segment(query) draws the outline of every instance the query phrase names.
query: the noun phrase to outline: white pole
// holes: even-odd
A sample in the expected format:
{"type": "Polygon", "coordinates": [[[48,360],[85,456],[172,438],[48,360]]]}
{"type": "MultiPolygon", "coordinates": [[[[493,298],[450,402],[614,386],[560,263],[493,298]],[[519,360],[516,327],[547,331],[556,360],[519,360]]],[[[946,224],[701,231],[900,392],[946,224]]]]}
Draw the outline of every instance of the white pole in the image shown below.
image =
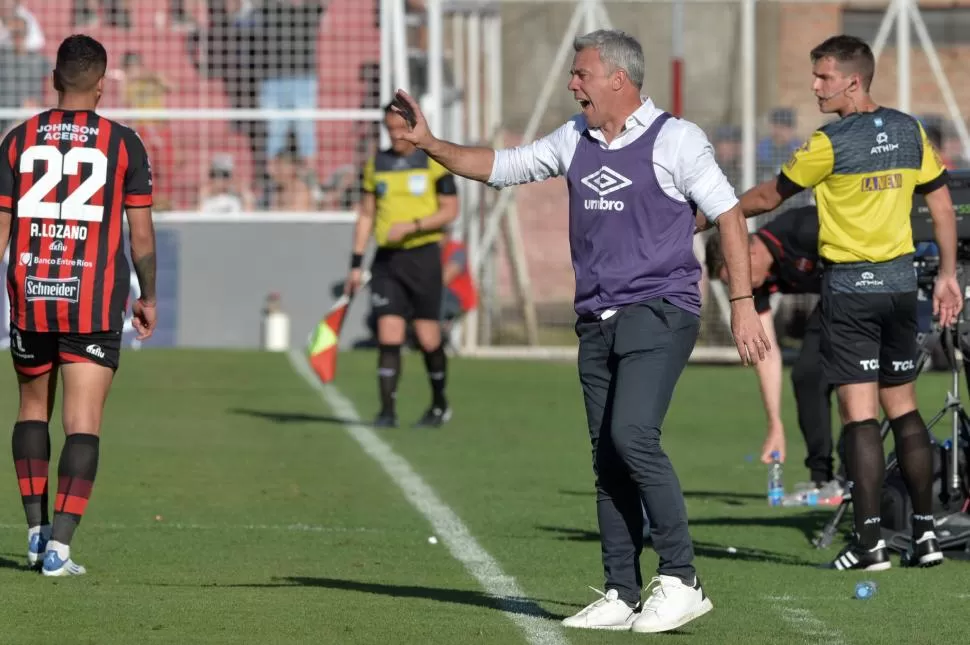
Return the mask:
{"type": "Polygon", "coordinates": [[[410,93],[412,92],[409,79],[409,61],[407,41],[407,29],[405,13],[405,0],[387,0],[391,8],[391,19],[392,29],[394,81],[396,86],[410,93]]]}
{"type": "Polygon", "coordinates": [[[897,54],[897,106],[899,110],[907,114],[911,112],[911,46],[910,31],[911,21],[909,8],[910,4],[909,0],[896,0],[899,5],[899,18],[896,22],[896,28],[897,42],[896,46],[897,54]]]}
{"type": "Polygon", "coordinates": [[[756,45],[755,40],[756,0],[741,0],[742,80],[742,190],[746,190],[754,186],[756,182],[756,98],[756,45]]]}
{"type": "MultiPolygon", "coordinates": [[[[481,27],[479,14],[473,12],[467,19],[467,76],[465,88],[467,115],[467,145],[481,145],[481,27]]],[[[477,182],[469,182],[467,189],[467,210],[468,216],[467,229],[468,233],[466,246],[469,258],[470,266],[477,266],[482,262],[481,237],[481,203],[482,185],[477,182]]],[[[466,345],[478,345],[478,317],[488,314],[479,307],[476,311],[476,316],[469,321],[466,345]]]]}
{"type": "Polygon", "coordinates": [[[613,29],[613,24],[605,7],[602,2],[597,2],[597,12],[600,28],[607,29],[613,29]]]}
{"type": "Polygon", "coordinates": [[[597,17],[597,13],[596,9],[599,4],[598,0],[583,0],[584,10],[584,33],[590,33],[596,29],[597,17]]]}
{"type": "Polygon", "coordinates": [[[499,135],[502,123],[502,61],[501,32],[502,22],[500,13],[497,11],[486,19],[486,49],[489,53],[489,64],[487,68],[487,79],[489,111],[488,138],[493,139],[499,135]]]}
{"type": "Polygon", "coordinates": [[[443,60],[444,56],[442,4],[441,0],[427,0],[428,50],[428,82],[429,100],[428,104],[431,114],[429,124],[433,132],[441,132],[444,124],[443,103],[444,82],[443,75],[443,60]]]}
{"type": "MultiPolygon", "coordinates": [[[[394,92],[392,70],[392,31],[393,19],[389,0],[381,0],[379,8],[380,14],[380,60],[379,65],[380,83],[379,87],[381,108],[391,101],[394,92]]],[[[389,135],[384,127],[380,127],[380,149],[387,149],[390,145],[389,135]]]]}
{"type": "Polygon", "coordinates": [[[944,72],[935,47],[930,37],[924,21],[916,4],[909,4],[909,10],[917,36],[921,43],[946,105],[964,150],[965,156],[970,157],[970,134],[952,89],[944,72]]]}
{"type": "Polygon", "coordinates": [[[887,7],[885,14],[884,14],[872,46],[872,51],[877,62],[890,34],[894,21],[897,17],[899,7],[898,3],[893,0],[887,7]]]}
{"type": "MultiPolygon", "coordinates": [[[[564,64],[572,47],[572,42],[584,16],[584,5],[577,3],[571,20],[563,36],[553,63],[548,72],[545,83],[540,92],[538,100],[523,134],[522,141],[531,142],[535,137],[551,96],[561,78],[558,73],[564,64]]],[[[490,248],[497,236],[505,209],[514,195],[514,190],[504,189],[486,216],[486,229],[480,244],[479,262],[483,254],[490,248]]],[[[480,263],[472,262],[473,275],[477,275],[480,269],[480,263]]]]}

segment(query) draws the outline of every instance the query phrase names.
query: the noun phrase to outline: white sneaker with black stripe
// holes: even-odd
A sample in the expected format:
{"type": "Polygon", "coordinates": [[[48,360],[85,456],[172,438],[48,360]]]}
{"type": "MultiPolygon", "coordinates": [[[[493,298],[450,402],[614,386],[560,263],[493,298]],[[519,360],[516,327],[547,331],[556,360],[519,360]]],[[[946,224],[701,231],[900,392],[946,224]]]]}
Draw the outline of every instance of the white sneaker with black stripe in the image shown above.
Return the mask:
{"type": "Polygon", "coordinates": [[[590,588],[602,597],[587,606],[574,615],[566,618],[562,621],[563,627],[618,631],[629,631],[633,622],[639,614],[635,613],[637,608],[631,606],[619,598],[618,591],[613,588],[604,593],[592,587],[590,588]]]}
{"type": "Polygon", "coordinates": [[[639,633],[658,633],[674,630],[714,609],[712,603],[706,595],[696,575],[693,585],[689,585],[677,577],[662,575],[653,578],[648,586],[651,595],[644,603],[639,616],[632,625],[631,631],[639,633]]]}
{"type": "Polygon", "coordinates": [[[827,568],[844,571],[852,570],[863,571],[880,571],[890,569],[891,563],[885,541],[880,539],[873,548],[867,549],[854,540],[844,548],[827,568]]]}

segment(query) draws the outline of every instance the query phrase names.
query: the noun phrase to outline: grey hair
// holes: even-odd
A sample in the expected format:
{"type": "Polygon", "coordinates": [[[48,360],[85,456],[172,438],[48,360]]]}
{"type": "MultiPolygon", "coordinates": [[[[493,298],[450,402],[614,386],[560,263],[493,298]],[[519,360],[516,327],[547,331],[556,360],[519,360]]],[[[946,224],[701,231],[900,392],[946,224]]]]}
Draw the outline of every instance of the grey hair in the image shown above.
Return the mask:
{"type": "Polygon", "coordinates": [[[639,42],[632,36],[620,30],[598,30],[575,38],[573,45],[574,51],[578,52],[590,48],[596,49],[602,61],[614,70],[619,69],[623,70],[638,90],[643,88],[645,69],[643,49],[639,42]]]}

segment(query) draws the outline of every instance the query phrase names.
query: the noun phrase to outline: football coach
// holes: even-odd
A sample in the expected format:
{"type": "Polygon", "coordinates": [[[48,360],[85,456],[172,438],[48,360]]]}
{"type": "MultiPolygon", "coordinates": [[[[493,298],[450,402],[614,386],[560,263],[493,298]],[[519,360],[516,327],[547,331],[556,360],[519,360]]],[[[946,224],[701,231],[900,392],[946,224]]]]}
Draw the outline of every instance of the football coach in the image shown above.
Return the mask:
{"type": "Polygon", "coordinates": [[[701,267],[691,248],[695,226],[693,202],[719,227],[730,289],[732,332],[743,364],[763,360],[770,347],[752,300],[747,228],[734,190],[715,161],[713,149],[700,127],[669,115],[643,96],[644,56],[639,41],[622,32],[601,30],[577,38],[568,87],[581,112],[550,134],[534,142],[506,150],[457,145],[434,137],[415,99],[399,90],[395,110],[413,116],[411,128],[399,134],[453,173],[499,188],[565,175],[568,190],[570,248],[575,277],[576,330],[579,340],[578,366],[592,448],[605,583],[603,596],[563,622],[567,627],[654,632],[670,631],[713,609],[696,574],[685,505],[678,478],[661,445],[661,428],[677,381],[693,349],[699,329],[701,267]],[[641,498],[651,522],[650,537],[659,558],[658,576],[652,579],[641,607],[642,581],[639,560],[643,546],[641,498]]]}

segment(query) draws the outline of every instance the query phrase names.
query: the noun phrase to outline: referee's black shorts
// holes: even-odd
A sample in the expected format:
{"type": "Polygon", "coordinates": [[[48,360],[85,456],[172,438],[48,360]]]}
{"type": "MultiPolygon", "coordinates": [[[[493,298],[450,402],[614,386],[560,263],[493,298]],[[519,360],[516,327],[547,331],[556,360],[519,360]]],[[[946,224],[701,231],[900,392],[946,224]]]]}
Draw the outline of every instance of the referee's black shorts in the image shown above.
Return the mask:
{"type": "Polygon", "coordinates": [[[379,248],[371,265],[371,302],[376,317],[389,315],[400,316],[409,320],[439,320],[442,306],[442,271],[441,248],[437,241],[408,249],[379,248]]]}
{"type": "Polygon", "coordinates": [[[917,289],[883,291],[889,281],[877,271],[859,271],[857,283],[863,285],[856,293],[833,285],[833,275],[828,271],[823,278],[819,306],[821,317],[821,352],[825,377],[832,385],[873,382],[888,386],[902,385],[914,381],[918,375],[916,367],[919,350],[917,316],[917,289]],[[862,292],[868,283],[880,283],[870,293],[862,292]]]}

